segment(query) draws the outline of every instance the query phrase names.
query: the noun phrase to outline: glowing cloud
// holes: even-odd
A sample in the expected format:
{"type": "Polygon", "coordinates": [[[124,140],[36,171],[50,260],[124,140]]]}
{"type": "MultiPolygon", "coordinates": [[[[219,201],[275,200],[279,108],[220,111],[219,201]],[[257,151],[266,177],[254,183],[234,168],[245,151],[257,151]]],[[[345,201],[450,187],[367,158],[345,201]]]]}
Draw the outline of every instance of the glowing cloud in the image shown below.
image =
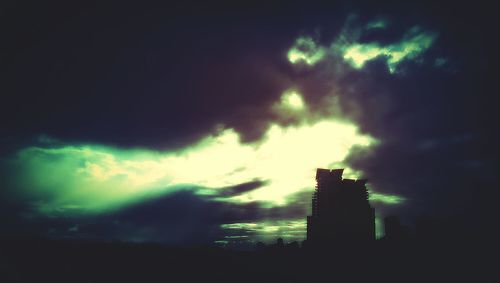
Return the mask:
{"type": "Polygon", "coordinates": [[[398,64],[406,60],[414,60],[424,52],[431,47],[437,37],[435,33],[425,32],[418,27],[414,27],[405,34],[400,42],[395,43],[383,46],[376,43],[368,43],[364,44],[355,42],[341,46],[334,44],[332,48],[337,48],[341,50],[344,60],[352,65],[351,66],[357,69],[361,69],[367,61],[383,56],[387,59],[387,66],[391,73],[395,73],[398,64]]]}
{"type": "Polygon", "coordinates": [[[300,62],[304,62],[308,65],[312,66],[325,57],[328,52],[332,54],[339,55],[352,67],[356,69],[362,69],[366,62],[382,57],[385,58],[389,72],[393,74],[397,72],[398,65],[404,61],[411,60],[415,60],[428,49],[432,46],[437,37],[436,33],[422,30],[420,27],[416,26],[410,29],[405,33],[400,41],[391,44],[381,45],[376,42],[360,43],[359,39],[363,31],[375,29],[385,29],[387,26],[387,22],[383,20],[378,20],[370,22],[363,28],[352,28],[349,19],[346,26],[332,43],[329,49],[316,43],[311,37],[299,37],[287,54],[290,63],[295,64],[300,62]]]}
{"type": "Polygon", "coordinates": [[[293,89],[289,89],[284,92],[281,97],[279,101],[272,105],[272,111],[281,119],[292,121],[290,120],[298,121],[303,120],[309,113],[305,102],[302,96],[298,91],[293,89]]]}
{"type": "Polygon", "coordinates": [[[371,29],[383,29],[387,27],[387,25],[388,25],[386,21],[382,19],[380,19],[378,20],[373,21],[369,22],[366,26],[366,29],[370,30],[371,29]]]}
{"type": "Polygon", "coordinates": [[[303,98],[297,91],[291,90],[284,93],[281,99],[281,103],[283,106],[293,110],[302,110],[305,108],[305,104],[303,98]]]}
{"type": "Polygon", "coordinates": [[[369,195],[369,200],[372,202],[381,202],[387,204],[395,204],[395,205],[403,203],[406,199],[403,197],[396,195],[392,195],[377,193],[370,190],[369,195]]]}
{"type": "MultiPolygon", "coordinates": [[[[405,60],[411,60],[415,59],[432,45],[436,38],[436,34],[422,31],[419,27],[415,27],[406,33],[400,42],[384,46],[374,43],[363,44],[359,43],[353,43],[340,47],[344,59],[353,67],[357,69],[363,68],[364,64],[368,61],[383,56],[387,58],[387,65],[391,73],[395,72],[398,64],[405,60]]],[[[334,45],[334,48],[339,48],[338,46],[334,45]]]]}
{"type": "Polygon", "coordinates": [[[345,48],[343,58],[349,62],[354,68],[359,69],[363,67],[366,61],[371,60],[381,55],[385,55],[385,51],[376,44],[364,44],[366,45],[358,44],[354,44],[345,48]]]}
{"type": "Polygon", "coordinates": [[[183,186],[214,188],[220,188],[239,184],[257,179],[269,180],[266,186],[250,192],[226,200],[244,202],[256,200],[266,201],[277,204],[284,204],[287,196],[305,188],[312,188],[315,168],[341,164],[354,146],[368,147],[376,142],[373,138],[360,134],[354,125],[332,120],[324,120],[313,124],[293,127],[282,127],[278,125],[272,125],[266,134],[263,141],[257,145],[240,143],[238,134],[233,129],[226,129],[213,136],[206,137],[195,145],[176,152],[159,153],[145,150],[122,150],[92,145],[51,148],[30,147],[19,152],[17,162],[22,163],[21,180],[26,180],[24,186],[28,193],[41,196],[44,201],[39,203],[40,211],[48,213],[80,211],[95,212],[115,208],[140,199],[174,191],[183,186]]]}
{"type": "Polygon", "coordinates": [[[295,43],[287,53],[288,60],[293,64],[297,63],[302,62],[308,65],[314,65],[322,59],[323,59],[326,54],[326,48],[319,46],[311,37],[302,37],[298,37],[295,43]]]}

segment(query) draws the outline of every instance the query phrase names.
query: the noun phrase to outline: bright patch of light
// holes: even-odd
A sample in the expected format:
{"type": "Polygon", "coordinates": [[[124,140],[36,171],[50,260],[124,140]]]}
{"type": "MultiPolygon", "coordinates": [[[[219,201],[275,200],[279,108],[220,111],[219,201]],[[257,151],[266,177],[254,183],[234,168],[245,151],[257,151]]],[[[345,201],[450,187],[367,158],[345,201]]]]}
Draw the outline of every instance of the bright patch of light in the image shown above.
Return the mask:
{"type": "Polygon", "coordinates": [[[422,31],[417,27],[410,30],[403,38],[400,42],[383,46],[376,43],[369,43],[365,44],[357,43],[348,44],[340,48],[336,45],[333,46],[340,49],[343,54],[343,58],[353,67],[357,69],[363,68],[365,63],[381,56],[385,56],[387,59],[387,65],[391,73],[395,72],[397,67],[402,61],[415,59],[432,45],[436,38],[435,33],[427,33],[422,31]]]}
{"type": "Polygon", "coordinates": [[[289,108],[293,110],[300,110],[304,109],[305,105],[305,104],[302,97],[297,91],[292,90],[284,93],[281,99],[281,104],[285,107],[289,108]]]}
{"type": "Polygon", "coordinates": [[[272,110],[276,115],[282,119],[287,120],[292,120],[299,121],[307,115],[307,107],[302,96],[298,91],[292,89],[284,92],[282,95],[280,100],[272,106],[272,110]]]}
{"type": "Polygon", "coordinates": [[[351,124],[334,120],[324,120],[313,124],[293,127],[271,126],[259,145],[240,144],[238,133],[231,129],[226,129],[216,135],[207,137],[194,145],[177,152],[160,153],[143,150],[123,150],[89,145],[83,146],[67,146],[56,148],[29,147],[18,154],[18,162],[23,165],[21,180],[25,180],[25,188],[32,194],[40,195],[45,201],[38,204],[41,211],[48,213],[54,213],[62,210],[67,212],[76,211],[97,212],[107,209],[112,209],[143,198],[171,192],[186,184],[192,187],[221,188],[259,179],[269,181],[265,186],[255,190],[227,200],[227,201],[244,202],[260,200],[283,205],[290,194],[313,187],[315,168],[321,167],[340,166],[353,147],[368,147],[376,142],[373,138],[359,133],[357,127],[351,124]]]}
{"type": "Polygon", "coordinates": [[[436,33],[424,31],[417,26],[410,29],[405,33],[400,41],[391,44],[381,45],[376,42],[360,43],[359,38],[363,31],[373,29],[382,29],[387,26],[387,22],[383,20],[377,20],[368,23],[364,29],[357,29],[353,28],[348,24],[339,34],[328,49],[318,44],[310,37],[303,36],[298,38],[287,54],[289,61],[293,64],[303,62],[309,65],[313,65],[324,58],[328,51],[341,56],[346,62],[356,69],[362,69],[366,62],[379,58],[383,58],[386,62],[388,69],[390,73],[396,73],[398,65],[404,61],[418,59],[420,55],[432,46],[437,37],[436,33]]]}
{"type": "Polygon", "coordinates": [[[293,64],[301,62],[305,63],[308,65],[314,65],[322,59],[323,59],[326,54],[326,50],[323,46],[318,46],[316,42],[310,37],[298,37],[291,49],[287,53],[288,60],[293,64]]]}
{"type": "Polygon", "coordinates": [[[350,62],[353,67],[357,69],[363,68],[365,62],[373,59],[381,55],[385,55],[387,52],[375,44],[354,44],[346,48],[343,56],[346,61],[350,62]]]}

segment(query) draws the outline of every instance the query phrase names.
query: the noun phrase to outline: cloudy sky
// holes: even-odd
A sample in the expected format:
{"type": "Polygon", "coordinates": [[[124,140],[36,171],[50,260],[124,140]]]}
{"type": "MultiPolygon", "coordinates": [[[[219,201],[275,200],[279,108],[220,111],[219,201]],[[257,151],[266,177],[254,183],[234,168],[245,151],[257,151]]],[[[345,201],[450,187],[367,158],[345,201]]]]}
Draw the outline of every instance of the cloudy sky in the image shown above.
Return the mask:
{"type": "MultiPolygon", "coordinates": [[[[305,239],[305,217],[309,212],[316,168],[345,168],[346,178],[368,178],[371,204],[377,208],[377,219],[394,213],[411,225],[420,214],[452,219],[461,232],[478,231],[487,212],[495,186],[496,106],[491,88],[494,30],[492,10],[480,4],[409,4],[401,5],[297,2],[237,4],[226,2],[158,6],[91,3],[37,3],[9,1],[1,5],[0,94],[0,148],[0,234],[4,236],[26,236],[131,241],[157,241],[176,244],[200,244],[241,245],[283,237],[288,241],[305,239]]],[[[378,220],[377,234],[383,234],[378,220]]]]}

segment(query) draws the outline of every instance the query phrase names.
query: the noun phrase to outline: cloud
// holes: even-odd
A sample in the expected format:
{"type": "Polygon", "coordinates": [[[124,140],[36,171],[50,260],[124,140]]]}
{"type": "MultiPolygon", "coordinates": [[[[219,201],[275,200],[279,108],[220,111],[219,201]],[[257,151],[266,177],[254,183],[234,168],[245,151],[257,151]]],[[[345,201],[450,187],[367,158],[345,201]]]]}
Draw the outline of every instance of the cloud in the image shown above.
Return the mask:
{"type": "Polygon", "coordinates": [[[311,66],[313,66],[317,63],[323,59],[326,54],[326,48],[318,45],[311,37],[304,36],[297,38],[294,44],[290,49],[287,54],[288,60],[293,64],[299,63],[301,62],[311,66]]]}
{"type": "MultiPolygon", "coordinates": [[[[298,92],[285,92],[279,103],[282,111],[288,110],[290,93],[303,104],[294,123],[287,125],[273,124],[259,142],[251,144],[241,142],[235,130],[221,128],[217,134],[208,136],[189,146],[175,151],[154,151],[143,149],[121,149],[95,145],[65,145],[58,142],[52,145],[50,138],[46,143],[46,147],[29,147],[19,151],[13,160],[9,161],[18,193],[32,204],[29,212],[41,219],[66,219],[67,225],[48,228],[52,237],[95,237],[116,238],[137,241],[151,240],[178,243],[183,239],[187,242],[195,241],[189,236],[202,233],[199,229],[215,232],[199,240],[228,241],[220,238],[228,226],[238,223],[254,223],[259,226],[249,234],[240,234],[248,241],[259,239],[270,239],[276,235],[275,226],[283,224],[278,233],[287,236],[305,236],[298,231],[307,214],[314,182],[314,172],[317,167],[345,166],[344,160],[355,149],[370,148],[378,142],[370,136],[359,134],[356,126],[347,122],[310,113],[309,109],[298,92]],[[171,229],[178,231],[169,235],[171,229]],[[188,213],[182,211],[189,207],[188,213]]],[[[360,173],[347,167],[346,177],[357,177],[360,173]]],[[[389,196],[378,194],[376,199],[388,203],[389,196]]],[[[297,111],[294,106],[289,111],[297,111]]]]}
{"type": "MultiPolygon", "coordinates": [[[[37,205],[40,212],[45,214],[62,213],[98,213],[105,210],[112,210],[143,199],[171,193],[186,185],[221,190],[227,194],[228,189],[216,189],[231,186],[231,197],[226,200],[234,202],[267,201],[278,204],[285,202],[288,195],[310,187],[316,167],[343,166],[343,161],[352,149],[358,147],[370,147],[377,141],[369,136],[359,134],[356,126],[347,122],[327,118],[321,120],[305,121],[298,125],[281,126],[277,124],[272,125],[259,143],[245,144],[241,142],[238,134],[232,129],[222,129],[216,134],[205,137],[196,143],[176,151],[159,152],[142,149],[125,150],[95,145],[66,145],[49,148],[39,147],[29,147],[19,151],[12,163],[17,167],[16,181],[26,195],[37,197],[42,200],[37,205]],[[244,183],[259,187],[245,190],[244,183]],[[267,181],[254,183],[255,179],[267,181]]],[[[357,172],[346,170],[352,174],[357,172]]]]}
{"type": "Polygon", "coordinates": [[[418,27],[413,27],[404,35],[400,42],[395,43],[388,45],[382,46],[377,43],[352,43],[352,44],[340,47],[334,47],[341,49],[344,59],[353,67],[357,69],[363,68],[366,62],[381,57],[386,57],[388,69],[389,69],[390,73],[395,73],[399,64],[407,60],[415,60],[435,42],[436,35],[434,33],[424,32],[418,27]]]}
{"type": "Polygon", "coordinates": [[[405,61],[419,59],[424,52],[430,48],[437,38],[437,33],[424,30],[418,26],[414,26],[404,33],[402,37],[399,41],[383,45],[378,42],[361,42],[360,40],[365,32],[375,29],[385,29],[388,23],[383,20],[378,20],[367,23],[365,28],[354,25],[356,17],[352,14],[347,20],[344,27],[330,45],[330,49],[314,41],[312,37],[304,36],[298,37],[294,45],[288,50],[288,59],[291,64],[295,64],[303,62],[308,65],[313,66],[320,61],[326,59],[329,52],[331,56],[339,56],[354,69],[362,69],[366,62],[381,58],[385,59],[389,72],[392,74],[396,73],[398,65],[405,61]]]}
{"type": "Polygon", "coordinates": [[[216,195],[220,197],[231,197],[243,194],[248,192],[259,188],[268,184],[268,182],[259,180],[254,180],[256,181],[252,181],[232,186],[218,189],[216,195]]]}
{"type": "Polygon", "coordinates": [[[387,20],[383,19],[376,19],[378,20],[374,20],[366,24],[366,28],[367,30],[378,29],[383,29],[387,27],[388,25],[388,24],[387,20]]]}
{"type": "MultiPolygon", "coordinates": [[[[477,60],[478,52],[489,50],[487,41],[478,40],[479,45],[463,45],[475,31],[465,34],[456,27],[441,25],[437,31],[431,25],[394,18],[375,28],[370,27],[373,17],[364,17],[349,17],[342,27],[330,37],[322,36],[326,40],[316,42],[317,46],[330,47],[321,62],[307,68],[296,68],[297,75],[296,88],[302,92],[309,108],[321,113],[333,113],[356,123],[362,131],[377,139],[380,143],[368,151],[352,151],[344,163],[364,174],[373,189],[371,201],[381,216],[392,214],[400,215],[406,223],[412,224],[419,215],[426,214],[454,218],[470,231],[479,226],[483,218],[489,215],[486,208],[477,206],[478,202],[488,202],[486,197],[492,195],[483,188],[494,186],[491,177],[493,163],[488,154],[491,148],[485,137],[491,136],[490,106],[486,105],[490,100],[484,79],[490,72],[477,60]],[[436,65],[436,61],[455,66],[453,70],[436,65]],[[391,202],[395,205],[380,204],[379,200],[391,202]],[[324,104],[336,106],[329,109],[324,104]],[[469,199],[477,197],[478,201],[469,199]]],[[[316,32],[311,32],[316,38],[320,38],[316,32]]]]}

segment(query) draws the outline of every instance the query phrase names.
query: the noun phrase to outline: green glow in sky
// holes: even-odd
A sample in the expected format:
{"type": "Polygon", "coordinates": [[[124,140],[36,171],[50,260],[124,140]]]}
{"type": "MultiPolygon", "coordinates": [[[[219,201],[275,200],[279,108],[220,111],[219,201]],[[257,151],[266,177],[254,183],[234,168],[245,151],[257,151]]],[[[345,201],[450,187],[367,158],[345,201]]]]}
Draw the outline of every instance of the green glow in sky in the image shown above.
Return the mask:
{"type": "Polygon", "coordinates": [[[370,191],[369,200],[372,202],[381,202],[387,204],[393,204],[395,205],[403,203],[405,200],[405,198],[397,195],[389,195],[378,193],[377,193],[370,191]]]}
{"type": "Polygon", "coordinates": [[[295,43],[287,53],[288,60],[293,64],[301,62],[305,63],[308,65],[314,65],[322,59],[323,59],[326,54],[326,48],[318,45],[311,37],[304,36],[296,39],[295,43]]]}
{"type": "Polygon", "coordinates": [[[396,43],[383,46],[376,43],[353,43],[342,47],[343,58],[353,67],[357,69],[363,68],[366,62],[382,56],[387,57],[387,65],[391,73],[396,72],[397,67],[402,61],[415,59],[432,45],[436,38],[435,33],[430,33],[422,32],[419,28],[415,27],[405,34],[402,40],[396,43]]]}
{"type": "MultiPolygon", "coordinates": [[[[425,31],[417,26],[410,29],[405,33],[400,41],[385,45],[382,45],[377,42],[368,42],[364,43],[358,42],[362,29],[353,29],[348,25],[337,37],[332,43],[329,49],[316,43],[311,37],[303,36],[298,38],[287,54],[289,62],[293,64],[303,62],[308,65],[312,66],[324,58],[328,52],[339,55],[352,67],[356,69],[362,69],[368,61],[383,57],[386,61],[389,72],[392,74],[396,73],[398,65],[404,61],[411,60],[417,60],[421,54],[431,47],[437,37],[436,33],[425,31]]],[[[385,29],[388,23],[384,20],[376,20],[368,23],[363,30],[378,29],[385,29]]]]}
{"type": "Polygon", "coordinates": [[[134,150],[124,151],[111,148],[92,145],[82,146],[65,146],[54,148],[29,147],[19,152],[17,158],[17,163],[20,164],[19,179],[25,194],[42,200],[34,204],[40,212],[51,215],[60,213],[71,214],[97,213],[106,210],[113,209],[132,201],[176,188],[167,188],[160,184],[153,184],[164,174],[155,170],[160,158],[152,152],[134,150]]]}
{"type": "Polygon", "coordinates": [[[383,29],[387,27],[387,21],[380,19],[381,20],[377,20],[369,22],[366,26],[366,29],[383,29]]]}
{"type": "Polygon", "coordinates": [[[384,54],[385,50],[381,49],[377,44],[354,44],[346,48],[343,58],[350,62],[353,67],[359,69],[363,67],[366,61],[371,60],[379,56],[384,54]]]}
{"type": "Polygon", "coordinates": [[[227,200],[241,202],[259,200],[282,204],[290,194],[312,186],[315,168],[341,163],[353,146],[367,147],[374,143],[373,138],[360,134],[354,125],[338,122],[334,120],[325,120],[314,124],[295,127],[282,127],[278,125],[272,125],[260,145],[241,144],[237,133],[231,129],[224,130],[216,135],[207,137],[192,146],[176,152],[157,152],[142,150],[120,150],[112,148],[89,145],[52,148],[31,147],[23,150],[18,154],[18,160],[23,166],[21,180],[26,180],[25,186],[27,193],[43,196],[44,202],[39,204],[41,211],[48,212],[78,210],[93,212],[109,209],[143,198],[170,192],[185,184],[214,188],[226,187],[258,179],[271,181],[266,185],[256,190],[227,200]]]}

